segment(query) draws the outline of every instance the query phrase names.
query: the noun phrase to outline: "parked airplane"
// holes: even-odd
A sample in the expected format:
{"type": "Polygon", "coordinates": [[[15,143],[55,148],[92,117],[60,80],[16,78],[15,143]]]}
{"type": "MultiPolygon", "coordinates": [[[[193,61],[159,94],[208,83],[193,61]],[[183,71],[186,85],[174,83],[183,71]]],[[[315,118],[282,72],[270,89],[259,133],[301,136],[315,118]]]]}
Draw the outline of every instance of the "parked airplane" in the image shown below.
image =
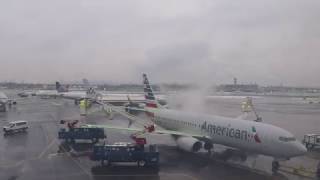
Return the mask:
{"type": "Polygon", "coordinates": [[[5,112],[7,110],[7,106],[11,107],[11,105],[13,105],[17,104],[16,100],[10,99],[5,93],[0,91],[0,112],[5,112]]]}
{"type": "Polygon", "coordinates": [[[66,87],[61,85],[60,82],[57,81],[56,84],[56,88],[57,92],[60,92],[58,93],[63,92],[69,92],[69,88],[67,85],[66,87]]]}
{"type": "Polygon", "coordinates": [[[0,101],[5,103],[10,99],[8,97],[5,93],[0,91],[0,101]]]}
{"type": "Polygon", "coordinates": [[[6,110],[6,103],[8,102],[8,98],[6,94],[0,91],[0,112],[5,112],[6,110]]]}
{"type": "Polygon", "coordinates": [[[303,97],[304,102],[307,102],[309,104],[320,104],[320,97],[318,96],[319,97],[313,96],[315,97],[303,97]]]}
{"type": "Polygon", "coordinates": [[[58,97],[58,92],[55,90],[39,90],[35,92],[36,96],[40,97],[41,98],[54,98],[58,97]]]}
{"type": "MultiPolygon", "coordinates": [[[[128,103],[128,95],[130,98],[131,102],[144,104],[146,100],[145,101],[144,94],[142,93],[108,93],[100,91],[98,92],[92,87],[89,85],[87,80],[84,80],[85,84],[87,88],[85,91],[69,91],[69,87],[61,85],[59,82],[56,82],[56,90],[45,90],[39,91],[37,92],[37,96],[44,97],[52,97],[56,98],[59,97],[61,98],[74,100],[74,101],[76,105],[80,104],[80,101],[86,99],[97,100],[115,105],[123,105],[127,103],[128,103]]],[[[164,96],[159,94],[158,98],[163,101],[164,100],[164,96]]]]}
{"type": "MultiPolygon", "coordinates": [[[[193,152],[199,151],[202,147],[210,152],[213,147],[213,144],[219,144],[242,151],[246,153],[252,153],[265,155],[273,157],[272,168],[273,171],[277,171],[279,167],[279,160],[288,160],[293,157],[304,155],[307,151],[305,147],[289,132],[279,127],[265,123],[218,116],[181,111],[162,108],[160,104],[157,102],[152,89],[147,78],[146,74],[143,74],[144,91],[146,100],[146,104],[144,111],[150,116],[153,123],[160,127],[164,128],[164,130],[160,130],[153,125],[153,128],[147,127],[144,132],[164,134],[169,134],[174,137],[179,148],[186,151],[193,152]]],[[[108,126],[103,125],[102,127],[109,129],[125,130],[130,131],[141,131],[141,129],[135,128],[125,128],[108,126]]],[[[137,118],[133,118],[128,116],[117,108],[107,105],[113,110],[137,121],[137,118]]]]}

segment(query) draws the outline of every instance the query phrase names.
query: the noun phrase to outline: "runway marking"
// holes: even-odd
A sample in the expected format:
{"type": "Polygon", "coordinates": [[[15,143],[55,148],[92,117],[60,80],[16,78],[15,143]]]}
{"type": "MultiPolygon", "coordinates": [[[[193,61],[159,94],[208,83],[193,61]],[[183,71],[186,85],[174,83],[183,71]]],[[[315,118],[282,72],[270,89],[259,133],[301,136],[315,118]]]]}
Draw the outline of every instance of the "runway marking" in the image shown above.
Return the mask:
{"type": "Polygon", "coordinates": [[[52,145],[54,145],[57,139],[53,139],[43,150],[37,157],[38,159],[42,158],[45,153],[50,149],[52,145]]]}
{"type": "Polygon", "coordinates": [[[194,180],[198,180],[197,178],[187,174],[179,173],[160,173],[152,175],[136,174],[120,175],[93,175],[96,177],[150,177],[161,176],[159,177],[164,176],[179,176],[184,177],[188,179],[194,180]]]}
{"type": "Polygon", "coordinates": [[[69,159],[71,159],[83,172],[91,178],[92,178],[92,176],[90,172],[89,172],[83,167],[82,166],[79,162],[70,155],[70,153],[65,153],[69,159]]]}
{"type": "Polygon", "coordinates": [[[77,173],[72,173],[60,175],[61,174],[54,174],[56,175],[49,177],[51,176],[46,176],[45,179],[52,179],[56,180],[57,178],[60,179],[60,178],[65,179],[67,177],[80,176],[85,175],[87,174],[83,172],[79,172],[77,173]]]}
{"type": "Polygon", "coordinates": [[[44,130],[46,130],[45,125],[40,125],[41,130],[42,130],[46,140],[46,142],[49,142],[49,137],[47,132],[49,132],[44,130]]]}
{"type": "Polygon", "coordinates": [[[8,164],[4,165],[0,165],[1,168],[10,168],[18,166],[24,163],[26,160],[22,160],[20,161],[19,161],[13,164],[9,164],[8,166],[8,164]]]}
{"type": "Polygon", "coordinates": [[[65,155],[67,153],[52,153],[48,155],[48,157],[50,160],[53,156],[54,157],[61,155],[65,155]]]}
{"type": "Polygon", "coordinates": [[[80,158],[79,159],[78,158],[79,162],[83,164],[83,166],[85,166],[89,169],[91,169],[91,166],[87,163],[89,162],[80,158]]]}
{"type": "Polygon", "coordinates": [[[81,170],[91,178],[92,176],[90,172],[89,172],[83,167],[82,166],[79,162],[75,161],[77,160],[75,159],[68,154],[68,156],[81,170]]]}
{"type": "Polygon", "coordinates": [[[197,180],[199,179],[195,177],[187,174],[179,173],[159,173],[160,177],[162,175],[167,175],[180,176],[188,178],[192,180],[197,180]]]}
{"type": "Polygon", "coordinates": [[[133,175],[135,174],[130,174],[126,175],[94,175],[92,176],[99,177],[150,177],[161,176],[159,174],[151,175],[146,175],[140,174],[142,175],[137,174],[133,175]]]}
{"type": "Polygon", "coordinates": [[[57,102],[52,102],[52,105],[59,106],[63,105],[62,104],[56,103],[57,102]]]}

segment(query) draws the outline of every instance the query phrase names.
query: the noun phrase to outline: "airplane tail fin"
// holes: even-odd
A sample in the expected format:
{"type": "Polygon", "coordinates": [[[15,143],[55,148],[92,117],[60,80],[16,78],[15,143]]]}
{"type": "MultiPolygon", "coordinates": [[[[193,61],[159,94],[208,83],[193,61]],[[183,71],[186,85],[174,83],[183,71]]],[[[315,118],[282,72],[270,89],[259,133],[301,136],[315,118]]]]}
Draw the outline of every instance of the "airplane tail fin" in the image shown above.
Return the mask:
{"type": "Polygon", "coordinates": [[[83,78],[82,81],[83,85],[87,87],[91,86],[90,85],[89,80],[85,78],[83,78]]]}
{"type": "Polygon", "coordinates": [[[146,74],[143,74],[144,93],[146,101],[146,107],[155,108],[160,108],[162,107],[157,101],[154,94],[151,86],[149,82],[146,74]]]}
{"type": "Polygon", "coordinates": [[[89,80],[85,78],[82,79],[83,84],[86,89],[86,92],[87,96],[91,97],[92,98],[98,93],[96,92],[94,87],[90,85],[89,80]]]}
{"type": "Polygon", "coordinates": [[[61,87],[61,85],[57,80],[56,85],[56,89],[58,92],[61,87]]]}
{"type": "Polygon", "coordinates": [[[129,104],[133,104],[132,100],[130,98],[128,94],[127,97],[129,104]]]}
{"type": "Polygon", "coordinates": [[[92,96],[97,94],[94,88],[93,87],[89,87],[86,92],[87,95],[91,95],[92,96]]]}
{"type": "Polygon", "coordinates": [[[59,92],[68,92],[68,88],[67,87],[63,87],[60,83],[60,82],[57,81],[56,84],[56,90],[59,92]]]}
{"type": "Polygon", "coordinates": [[[96,100],[100,97],[102,97],[101,93],[96,92],[95,87],[93,87],[90,83],[88,79],[84,78],[85,79],[82,79],[83,84],[86,89],[86,98],[96,99],[96,100]]]}

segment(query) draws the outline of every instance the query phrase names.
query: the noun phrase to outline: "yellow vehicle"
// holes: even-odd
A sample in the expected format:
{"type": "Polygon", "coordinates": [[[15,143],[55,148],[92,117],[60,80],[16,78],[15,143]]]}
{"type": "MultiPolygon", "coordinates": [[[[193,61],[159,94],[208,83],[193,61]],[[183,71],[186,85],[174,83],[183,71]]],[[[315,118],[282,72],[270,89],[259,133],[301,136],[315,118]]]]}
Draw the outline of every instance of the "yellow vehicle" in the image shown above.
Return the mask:
{"type": "Polygon", "coordinates": [[[84,116],[87,114],[87,110],[91,107],[92,104],[90,100],[86,99],[82,99],[84,100],[81,100],[79,104],[80,110],[80,114],[84,116]]]}

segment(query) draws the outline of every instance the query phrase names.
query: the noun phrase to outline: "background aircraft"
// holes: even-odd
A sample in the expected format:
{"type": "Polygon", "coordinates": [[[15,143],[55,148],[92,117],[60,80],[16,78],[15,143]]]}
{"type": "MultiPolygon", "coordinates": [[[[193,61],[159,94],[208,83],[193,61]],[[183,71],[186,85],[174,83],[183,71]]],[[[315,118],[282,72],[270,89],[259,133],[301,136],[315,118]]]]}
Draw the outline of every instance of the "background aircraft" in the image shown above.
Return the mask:
{"type": "MultiPolygon", "coordinates": [[[[124,105],[124,104],[129,102],[128,100],[128,96],[130,97],[130,101],[136,103],[144,103],[145,101],[143,93],[109,93],[102,91],[96,91],[95,88],[91,87],[89,84],[88,80],[85,79],[83,82],[86,89],[84,90],[70,90],[69,86],[65,86],[60,83],[61,82],[56,82],[56,90],[39,90],[36,94],[37,96],[44,97],[48,97],[69,99],[74,100],[76,105],[78,105],[79,104],[81,100],[83,100],[87,98],[94,99],[92,98],[97,98],[101,101],[109,103],[116,105],[124,105]]],[[[159,99],[162,100],[164,99],[164,95],[158,95],[159,99]]]]}
{"type": "Polygon", "coordinates": [[[17,104],[16,99],[14,100],[9,98],[4,92],[0,91],[0,112],[6,112],[7,108],[7,107],[11,107],[11,105],[15,105],[17,104]]]}

